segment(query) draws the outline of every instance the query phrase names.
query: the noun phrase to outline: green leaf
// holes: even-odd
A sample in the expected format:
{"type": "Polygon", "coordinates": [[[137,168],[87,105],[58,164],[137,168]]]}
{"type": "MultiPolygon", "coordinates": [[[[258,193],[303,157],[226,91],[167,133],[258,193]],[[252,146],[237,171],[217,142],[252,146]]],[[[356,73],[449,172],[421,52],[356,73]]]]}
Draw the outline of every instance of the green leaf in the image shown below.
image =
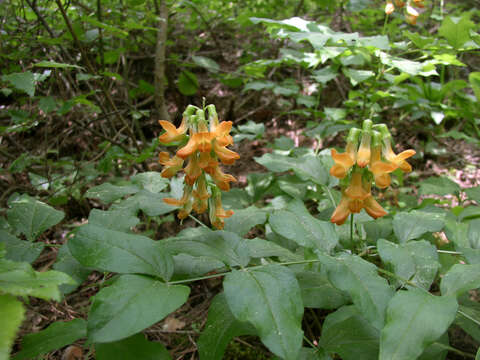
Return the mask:
{"type": "Polygon", "coordinates": [[[60,285],[59,289],[63,294],[67,294],[72,292],[82,283],[86,280],[88,276],[91,272],[91,270],[84,267],[72,256],[68,247],[68,244],[63,244],[60,248],[58,252],[56,260],[53,266],[53,269],[60,271],[70,276],[76,283],[75,285],[60,285]]]}
{"type": "Polygon", "coordinates": [[[299,245],[321,250],[329,253],[338,243],[338,236],[332,224],[331,223],[319,220],[312,216],[305,207],[302,201],[295,200],[289,203],[286,210],[275,211],[269,218],[269,223],[274,231],[280,235],[295,242],[299,245]]]}
{"type": "Polygon", "coordinates": [[[42,97],[39,101],[38,105],[41,110],[47,114],[53,111],[57,108],[57,104],[54,98],[50,96],[46,96],[48,97],[42,97]]]}
{"type": "Polygon", "coordinates": [[[465,294],[462,298],[461,296],[459,300],[460,303],[456,318],[454,323],[459,326],[468,334],[474,339],[478,342],[480,342],[480,327],[477,325],[480,321],[480,303],[464,298],[470,296],[469,294],[465,294]]]}
{"type": "Polygon", "coordinates": [[[245,209],[235,210],[234,214],[229,218],[225,220],[225,230],[231,232],[235,233],[242,237],[246,235],[250,230],[252,228],[257,225],[261,225],[265,223],[267,219],[267,215],[266,211],[259,209],[256,206],[252,206],[245,209]]]}
{"type": "Polygon", "coordinates": [[[91,188],[85,193],[85,197],[90,198],[97,198],[104,203],[108,204],[125,196],[139,192],[141,190],[136,186],[131,185],[123,186],[119,186],[113,185],[109,183],[103,183],[103,184],[91,188]]]}
{"type": "Polygon", "coordinates": [[[244,239],[233,233],[225,231],[215,231],[205,228],[192,228],[187,231],[182,232],[176,237],[166,239],[162,241],[165,245],[167,251],[173,254],[185,253],[194,256],[203,256],[222,261],[224,263],[231,266],[246,266],[249,261],[249,253],[244,239]]]}
{"type": "Polygon", "coordinates": [[[113,204],[110,210],[116,210],[127,211],[134,215],[141,209],[146,215],[151,216],[157,216],[166,214],[171,212],[177,209],[179,207],[172,206],[164,202],[163,199],[167,197],[172,197],[167,194],[163,193],[159,194],[153,193],[144,189],[140,191],[134,195],[118,203],[113,204]]]}
{"type": "Polygon", "coordinates": [[[354,304],[366,319],[370,321],[372,325],[379,329],[383,327],[385,316],[385,312],[388,304],[394,293],[393,289],[389,286],[388,282],[377,274],[377,268],[374,264],[370,263],[355,255],[343,254],[335,258],[317,252],[317,256],[325,267],[330,281],[336,288],[346,292],[349,294],[354,304]]]}
{"type": "Polygon", "coordinates": [[[330,309],[336,309],[347,303],[349,300],[349,296],[336,288],[331,284],[326,275],[312,271],[303,271],[295,274],[300,287],[304,306],[309,308],[330,309]]]}
{"type": "Polygon", "coordinates": [[[404,279],[409,280],[428,291],[435,278],[440,265],[436,249],[432,244],[424,240],[417,241],[399,245],[393,243],[383,239],[379,239],[377,243],[378,250],[383,262],[391,265],[395,274],[404,279]]]}
{"type": "Polygon", "coordinates": [[[459,194],[460,188],[458,184],[449,179],[445,177],[429,177],[429,178],[419,183],[420,187],[419,194],[422,195],[429,195],[431,194],[443,196],[451,194],[459,194]]]}
{"type": "Polygon", "coordinates": [[[110,342],[120,340],[137,333],[161,320],[186,302],[190,291],[188,287],[180,285],[169,285],[147,277],[138,275],[122,275],[110,286],[102,289],[94,298],[88,317],[88,339],[92,342],[110,342]]]}
{"type": "Polygon", "coordinates": [[[163,178],[159,172],[143,172],[145,173],[140,173],[136,175],[131,178],[132,183],[140,187],[153,193],[158,193],[165,189],[169,184],[169,179],[163,178]]]}
{"type": "Polygon", "coordinates": [[[133,215],[127,210],[114,210],[104,211],[96,209],[92,209],[89,215],[88,220],[89,225],[96,225],[107,229],[120,231],[124,232],[128,232],[140,222],[139,218],[133,215]]]}
{"type": "Polygon", "coordinates": [[[49,228],[59,223],[64,217],[64,213],[55,209],[50,206],[27,195],[23,195],[9,203],[11,207],[7,212],[9,224],[19,232],[24,234],[29,241],[33,241],[43,232],[49,228]]]}
{"type": "Polygon", "coordinates": [[[479,102],[480,100],[480,72],[471,72],[469,75],[469,81],[470,85],[473,90],[476,97],[479,102]]]}
{"type": "Polygon", "coordinates": [[[57,286],[63,284],[74,284],[73,280],[66,274],[57,271],[35,272],[29,264],[13,262],[5,259],[0,259],[0,291],[18,296],[33,296],[47,300],[52,299],[59,301],[61,297],[57,286]]]}
{"type": "Polygon", "coordinates": [[[7,252],[5,257],[10,260],[20,262],[25,262],[32,263],[40,254],[42,252],[45,245],[41,242],[32,243],[27,241],[21,240],[17,238],[3,230],[0,230],[0,243],[5,243],[5,248],[7,252]]]}
{"type": "Polygon", "coordinates": [[[380,353],[379,360],[407,360],[416,359],[426,348],[446,332],[448,328],[455,318],[458,305],[454,297],[438,296],[434,296],[425,291],[418,289],[413,289],[408,291],[398,291],[392,299],[388,307],[386,323],[381,333],[380,346],[380,353]]]}
{"type": "Polygon", "coordinates": [[[108,343],[102,343],[96,344],[95,349],[96,360],[129,360],[133,359],[150,360],[170,360],[171,356],[164,346],[161,343],[148,341],[143,334],[137,334],[135,335],[120,341],[108,343]]]}
{"type": "Polygon", "coordinates": [[[446,296],[451,295],[457,296],[457,297],[470,290],[475,289],[480,287],[480,264],[469,265],[463,264],[456,264],[443,276],[440,286],[441,293],[446,296]]]}
{"type": "Polygon", "coordinates": [[[194,56],[196,55],[192,56],[192,60],[198,65],[214,73],[215,73],[219,72],[220,68],[220,66],[212,59],[202,56],[194,56]]]}
{"type": "Polygon", "coordinates": [[[177,84],[178,87],[180,92],[184,95],[189,96],[194,95],[198,91],[199,85],[196,75],[188,71],[184,70],[180,75],[177,84]]]}
{"type": "Polygon", "coordinates": [[[444,226],[444,216],[436,213],[428,213],[426,212],[413,210],[409,213],[403,212],[398,213],[394,216],[393,225],[394,232],[400,243],[404,243],[410,240],[419,238],[424,234],[428,232],[434,232],[441,231],[444,226]]]}
{"type": "Polygon", "coordinates": [[[267,265],[269,266],[248,271],[243,270],[239,271],[235,270],[227,275],[224,281],[225,296],[232,312],[239,321],[248,321],[254,326],[263,343],[275,354],[287,360],[297,360],[302,344],[303,332],[301,328],[301,324],[304,308],[302,302],[300,290],[296,278],[288,268],[276,265],[267,265]]]}
{"type": "Polygon", "coordinates": [[[163,242],[156,242],[146,237],[139,235],[127,234],[122,232],[111,230],[95,225],[88,224],[79,228],[74,238],[70,239],[68,243],[69,248],[73,256],[84,266],[101,270],[122,273],[138,273],[158,276],[168,281],[173,273],[173,260],[170,254],[165,248],[163,242]]]}
{"type": "Polygon", "coordinates": [[[356,86],[357,84],[362,82],[376,75],[375,74],[375,73],[371,71],[365,70],[358,70],[350,68],[343,68],[342,70],[345,76],[347,76],[350,80],[352,86],[356,86]]]}
{"type": "Polygon", "coordinates": [[[255,238],[250,240],[245,240],[249,251],[250,257],[255,258],[265,258],[274,256],[279,257],[288,261],[298,261],[304,258],[293,253],[289,250],[271,241],[258,238],[255,238]]]}
{"type": "Polygon", "coordinates": [[[200,360],[219,360],[223,359],[224,352],[229,342],[235,337],[243,335],[255,335],[255,329],[248,323],[237,320],[232,313],[227,303],[226,298],[224,293],[219,293],[213,300],[209,308],[207,322],[203,330],[197,343],[200,360]]]}
{"type": "Polygon", "coordinates": [[[40,61],[33,65],[33,66],[37,67],[48,68],[73,68],[82,70],[86,70],[82,67],[77,65],[68,64],[64,63],[60,63],[52,61],[40,61]]]}
{"type": "Polygon", "coordinates": [[[10,350],[14,340],[15,340],[16,334],[24,318],[25,311],[22,303],[13,296],[8,294],[2,294],[0,297],[0,317],[2,320],[2,325],[0,328],[0,360],[6,360],[10,359],[10,350]]]}
{"type": "MultiPolygon", "coordinates": [[[[463,189],[467,195],[469,199],[474,200],[479,203],[480,203],[480,186],[476,186],[471,188],[463,189]]],[[[479,74],[480,76],[480,71],[479,74]]],[[[480,78],[479,79],[480,81],[480,78]]]]}
{"type": "Polygon", "coordinates": [[[338,72],[330,66],[328,66],[318,70],[316,70],[312,72],[312,78],[318,82],[325,84],[329,81],[337,77],[338,76],[338,72]]]}
{"type": "Polygon", "coordinates": [[[453,17],[449,16],[444,19],[441,26],[438,31],[439,34],[444,37],[451,46],[458,50],[468,41],[470,40],[470,29],[475,28],[475,24],[468,18],[469,14],[465,13],[461,18],[453,17]]]}
{"type": "Polygon", "coordinates": [[[3,75],[2,80],[7,81],[17,89],[22,91],[26,93],[31,97],[33,97],[35,93],[35,76],[32,72],[29,71],[21,73],[14,73],[7,75],[3,75]]]}
{"type": "Polygon", "coordinates": [[[368,238],[372,240],[375,244],[378,239],[387,238],[389,237],[393,230],[392,221],[391,219],[380,218],[375,220],[374,220],[363,223],[363,226],[368,238]]]}
{"type": "Polygon", "coordinates": [[[61,348],[67,345],[71,344],[79,339],[86,337],[87,332],[86,321],[82,319],[75,319],[67,322],[54,322],[45,329],[36,333],[26,335],[22,340],[21,347],[22,350],[15,355],[12,360],[19,360],[36,358],[36,357],[61,348]]]}
{"type": "Polygon", "coordinates": [[[183,278],[194,277],[202,275],[214,270],[219,269],[224,267],[224,263],[218,260],[214,259],[210,257],[200,256],[192,256],[184,253],[180,253],[180,254],[173,256],[174,264],[174,275],[183,278]]]}
{"type": "Polygon", "coordinates": [[[322,326],[322,335],[320,339],[320,345],[327,351],[339,354],[343,360],[369,360],[378,358],[378,351],[380,331],[370,324],[361,314],[355,306],[344,306],[327,316],[322,326]]]}
{"type": "Polygon", "coordinates": [[[252,81],[245,85],[243,91],[253,90],[258,91],[265,89],[272,89],[275,85],[276,84],[270,81],[252,81]]]}

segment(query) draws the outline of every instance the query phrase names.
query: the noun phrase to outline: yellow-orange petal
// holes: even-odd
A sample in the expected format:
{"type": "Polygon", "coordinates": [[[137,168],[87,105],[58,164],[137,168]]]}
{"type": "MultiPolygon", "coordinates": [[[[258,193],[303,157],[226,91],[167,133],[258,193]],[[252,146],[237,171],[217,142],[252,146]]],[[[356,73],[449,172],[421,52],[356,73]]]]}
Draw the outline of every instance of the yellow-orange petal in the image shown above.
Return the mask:
{"type": "Polygon", "coordinates": [[[416,151],[412,149],[408,149],[408,150],[403,151],[395,156],[396,161],[402,161],[407,159],[415,155],[416,153],[416,151]]]}
{"type": "Polygon", "coordinates": [[[216,184],[221,190],[225,191],[229,191],[230,189],[230,182],[236,182],[236,178],[229,174],[226,174],[222,172],[218,166],[214,169],[213,168],[213,173],[209,175],[211,175],[216,184]]]}
{"type": "Polygon", "coordinates": [[[223,164],[227,164],[229,165],[233,164],[236,160],[240,158],[239,154],[226,148],[225,146],[220,146],[216,141],[214,144],[214,151],[215,153],[219,158],[223,164]]]}
{"type": "Polygon", "coordinates": [[[338,225],[342,225],[347,219],[351,212],[350,213],[349,206],[349,200],[347,197],[343,196],[339,204],[333,213],[331,217],[330,221],[338,225]]]}
{"type": "Polygon", "coordinates": [[[352,178],[350,184],[345,191],[345,193],[349,198],[353,200],[354,199],[363,200],[365,199],[371,194],[370,191],[366,191],[363,186],[362,181],[362,173],[360,172],[355,172],[352,176],[352,178]]]}
{"type": "Polygon", "coordinates": [[[212,133],[208,132],[199,132],[192,135],[197,144],[197,149],[201,152],[210,152],[212,148],[212,144],[211,143],[214,136],[212,133]]]}
{"type": "Polygon", "coordinates": [[[351,213],[359,213],[364,206],[363,201],[364,200],[354,199],[350,199],[348,207],[351,213]]]}
{"type": "Polygon", "coordinates": [[[172,177],[182,168],[184,160],[176,156],[170,158],[168,153],[166,152],[161,152],[159,155],[159,163],[163,165],[165,167],[164,168],[161,173],[161,176],[165,178],[170,178],[172,177]]]}
{"type": "Polygon", "coordinates": [[[369,164],[371,155],[370,148],[371,147],[363,147],[361,146],[358,151],[357,154],[357,165],[363,168],[369,164]]]}
{"type": "Polygon", "coordinates": [[[387,3],[385,7],[385,13],[388,15],[392,14],[394,12],[395,8],[393,4],[394,3],[388,2],[387,3]]]}
{"type": "Polygon", "coordinates": [[[402,161],[399,165],[400,168],[403,172],[408,173],[412,171],[412,168],[410,164],[406,161],[402,161]]]}
{"type": "Polygon", "coordinates": [[[186,175],[185,177],[185,181],[187,184],[192,186],[202,173],[202,169],[198,166],[198,161],[196,156],[194,155],[195,156],[191,156],[188,164],[185,168],[184,171],[186,175]]]}
{"type": "Polygon", "coordinates": [[[231,129],[233,124],[232,121],[221,121],[212,131],[213,135],[214,133],[215,138],[218,138],[226,136],[230,133],[231,129]]]}
{"type": "Polygon", "coordinates": [[[182,200],[181,199],[169,198],[164,198],[163,201],[167,204],[174,206],[182,206],[183,204],[182,200]]]}
{"type": "Polygon", "coordinates": [[[387,213],[383,208],[373,197],[374,196],[371,196],[364,200],[364,207],[366,211],[369,215],[375,219],[385,216],[387,213]]]}
{"type": "Polygon", "coordinates": [[[334,164],[330,169],[330,175],[331,175],[340,179],[343,179],[347,174],[347,169],[343,166],[339,164],[334,164]]]}
{"type": "Polygon", "coordinates": [[[183,147],[178,150],[176,154],[179,157],[183,159],[185,159],[194,153],[197,149],[197,143],[193,137],[192,135],[189,140],[187,144],[183,147]]]}
{"type": "Polygon", "coordinates": [[[159,123],[166,132],[160,136],[159,137],[159,141],[162,143],[166,144],[175,141],[181,140],[183,137],[187,129],[186,123],[186,119],[184,117],[181,124],[179,128],[175,128],[175,127],[171,122],[163,120],[159,120],[159,123]]]}
{"type": "Polygon", "coordinates": [[[347,168],[350,168],[354,163],[354,161],[349,153],[345,152],[346,153],[338,153],[333,147],[331,150],[331,155],[336,164],[342,165],[343,166],[347,168]]]}
{"type": "Polygon", "coordinates": [[[376,175],[375,178],[375,183],[378,188],[383,189],[388,187],[391,183],[391,178],[389,174],[387,173],[382,173],[384,174],[376,175]]]}

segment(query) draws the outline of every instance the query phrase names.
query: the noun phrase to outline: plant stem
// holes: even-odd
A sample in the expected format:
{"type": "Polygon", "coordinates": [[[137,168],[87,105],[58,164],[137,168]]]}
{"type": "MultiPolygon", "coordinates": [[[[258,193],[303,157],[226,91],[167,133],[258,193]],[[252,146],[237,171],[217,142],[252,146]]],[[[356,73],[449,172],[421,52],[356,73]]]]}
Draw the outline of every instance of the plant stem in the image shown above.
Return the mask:
{"type": "Polygon", "coordinates": [[[350,216],[350,242],[353,243],[353,238],[354,224],[353,219],[354,221],[354,215],[353,212],[350,216]]]}
{"type": "MultiPolygon", "coordinates": [[[[229,270],[224,272],[210,275],[176,281],[168,282],[169,285],[181,284],[186,283],[202,280],[223,276],[228,274],[232,271],[229,270]]],[[[275,265],[285,266],[292,265],[303,264],[316,263],[321,261],[318,259],[313,259],[309,260],[303,260],[287,262],[279,263],[275,263],[275,265]]],[[[271,265],[270,262],[269,264],[253,266],[249,267],[243,268],[244,271],[248,271],[252,269],[256,269],[271,265]]]]}
{"type": "Polygon", "coordinates": [[[196,222],[203,227],[208,228],[208,229],[210,228],[198,219],[192,215],[190,214],[189,213],[189,217],[195,221],[196,222]]]}

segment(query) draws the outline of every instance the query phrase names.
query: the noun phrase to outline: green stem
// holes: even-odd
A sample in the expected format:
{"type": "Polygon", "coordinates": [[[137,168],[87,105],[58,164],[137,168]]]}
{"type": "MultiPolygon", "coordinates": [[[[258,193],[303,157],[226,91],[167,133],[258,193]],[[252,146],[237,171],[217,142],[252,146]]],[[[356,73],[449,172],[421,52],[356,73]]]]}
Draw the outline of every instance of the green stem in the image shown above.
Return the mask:
{"type": "Polygon", "coordinates": [[[480,326],[480,321],[477,320],[471,317],[467,314],[460,310],[458,310],[458,313],[471,321],[480,326]]]}
{"type": "MultiPolygon", "coordinates": [[[[187,283],[202,280],[223,276],[228,274],[232,271],[229,270],[224,272],[210,275],[176,281],[168,282],[169,285],[173,285],[187,283]]],[[[321,262],[319,259],[312,259],[310,260],[304,260],[294,261],[279,263],[275,263],[275,265],[285,266],[292,265],[305,264],[321,262]]],[[[244,271],[248,271],[254,269],[263,268],[272,264],[263,264],[265,265],[260,265],[243,268],[244,271]]]]}
{"type": "Polygon", "coordinates": [[[443,348],[449,351],[454,352],[462,356],[470,358],[475,359],[475,355],[470,353],[467,353],[452,347],[444,344],[443,343],[435,342],[434,344],[443,348]]]}
{"type": "Polygon", "coordinates": [[[203,227],[208,228],[208,229],[210,228],[198,219],[192,215],[190,214],[189,213],[189,217],[195,221],[196,222],[203,227]]]}
{"type": "Polygon", "coordinates": [[[354,223],[354,215],[353,212],[350,216],[350,241],[353,245],[353,239],[354,223]]]}
{"type": "Polygon", "coordinates": [[[337,205],[335,201],[331,192],[331,191],[328,186],[324,185],[321,185],[324,189],[328,196],[331,202],[333,207],[337,207],[337,205]]]}

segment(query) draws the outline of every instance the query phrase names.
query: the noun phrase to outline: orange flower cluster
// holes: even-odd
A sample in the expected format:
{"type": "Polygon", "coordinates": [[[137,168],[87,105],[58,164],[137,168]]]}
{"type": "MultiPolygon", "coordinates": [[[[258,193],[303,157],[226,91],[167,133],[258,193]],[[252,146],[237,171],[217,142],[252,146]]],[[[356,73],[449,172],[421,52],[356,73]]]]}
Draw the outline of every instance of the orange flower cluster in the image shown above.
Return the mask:
{"type": "Polygon", "coordinates": [[[423,8],[425,7],[424,0],[407,0],[407,2],[400,0],[394,0],[394,2],[391,0],[387,0],[385,8],[385,13],[388,15],[392,14],[395,10],[395,6],[399,8],[405,8],[405,18],[408,23],[415,26],[419,14],[418,10],[414,7],[423,8]]]}
{"type": "Polygon", "coordinates": [[[373,126],[372,120],[364,120],[362,130],[353,127],[348,134],[345,153],[338,153],[334,148],[330,152],[335,163],[330,170],[331,175],[343,180],[342,198],[331,218],[331,222],[341,226],[351,213],[359,213],[362,208],[374,219],[388,214],[373,197],[371,193],[372,182],[374,181],[376,186],[381,189],[387,188],[391,182],[390,173],[399,168],[406,173],[412,170],[411,165],[405,160],[416,154],[414,150],[410,149],[397,154],[393,152],[391,143],[392,137],[386,125],[380,124],[373,126]]]}
{"type": "Polygon", "coordinates": [[[181,146],[172,158],[167,152],[160,152],[159,161],[164,167],[161,175],[166,178],[174,177],[181,169],[185,174],[184,192],[181,199],[165,198],[164,201],[168,204],[181,207],[177,217],[184,219],[191,213],[192,209],[199,214],[210,208],[209,215],[212,225],[219,230],[224,228],[224,219],[233,215],[233,211],[223,209],[221,199],[221,190],[229,191],[231,182],[236,182],[235,178],[231,175],[223,173],[219,166],[220,162],[227,165],[233,164],[240,156],[226,147],[234,143],[230,132],[233,123],[229,121],[219,122],[217,113],[214,105],[209,105],[205,108],[208,113],[208,122],[205,116],[205,111],[189,104],[183,115],[182,121],[178,129],[168,121],[162,120],[158,121],[165,131],[159,138],[160,143],[167,145],[178,142],[181,146]],[[189,161],[187,165],[183,167],[185,161],[189,161]]]}

